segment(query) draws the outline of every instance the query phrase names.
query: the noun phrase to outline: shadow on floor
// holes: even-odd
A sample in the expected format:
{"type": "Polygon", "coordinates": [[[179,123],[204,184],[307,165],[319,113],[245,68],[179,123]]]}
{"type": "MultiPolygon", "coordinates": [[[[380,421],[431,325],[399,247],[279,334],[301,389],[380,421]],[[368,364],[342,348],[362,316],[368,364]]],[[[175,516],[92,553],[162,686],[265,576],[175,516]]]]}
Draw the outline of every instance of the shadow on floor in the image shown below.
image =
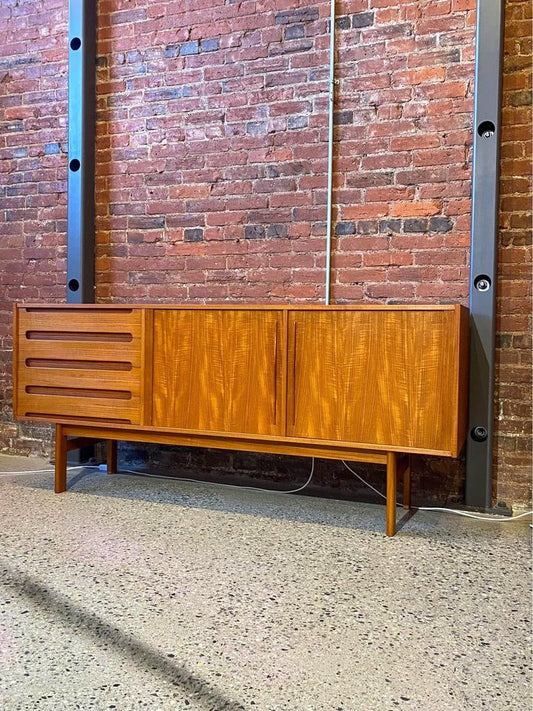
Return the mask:
{"type": "Polygon", "coordinates": [[[244,706],[226,696],[213,684],[190,672],[186,668],[109,624],[94,614],[74,603],[62,594],[48,588],[32,576],[10,567],[6,561],[0,559],[1,583],[7,587],[15,588],[17,592],[22,593],[34,606],[59,619],[62,624],[78,631],[100,645],[104,643],[113,647],[142,670],[154,672],[168,682],[179,687],[185,692],[194,696],[195,700],[207,709],[216,709],[222,711],[244,711],[244,706]]]}
{"type": "MultiPolygon", "coordinates": [[[[385,502],[356,502],[320,497],[320,488],[313,489],[312,485],[304,492],[294,495],[276,491],[251,490],[245,486],[228,486],[222,483],[208,483],[172,478],[147,477],[121,473],[111,476],[93,469],[87,469],[68,475],[68,486],[66,495],[80,494],[179,506],[185,508],[203,509],[259,517],[371,532],[384,536],[385,526],[385,502]]],[[[47,490],[53,489],[53,483],[49,478],[27,481],[21,478],[19,485],[25,488],[47,490]]],[[[398,530],[417,512],[415,508],[401,516],[402,509],[398,508],[398,530]]]]}

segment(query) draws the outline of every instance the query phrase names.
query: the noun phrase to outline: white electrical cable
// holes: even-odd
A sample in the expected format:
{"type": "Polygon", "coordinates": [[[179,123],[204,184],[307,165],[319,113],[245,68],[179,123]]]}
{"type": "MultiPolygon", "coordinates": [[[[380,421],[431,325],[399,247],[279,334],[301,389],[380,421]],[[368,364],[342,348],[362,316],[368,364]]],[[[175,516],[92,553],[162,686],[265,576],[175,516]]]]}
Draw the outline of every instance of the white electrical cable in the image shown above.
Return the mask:
{"type": "Polygon", "coordinates": [[[324,301],[326,306],[330,304],[331,290],[331,263],[332,241],[332,210],[333,188],[333,163],[334,141],[334,111],[335,89],[335,20],[336,16],[335,5],[335,0],[330,0],[330,36],[329,59],[329,80],[328,109],[328,147],[327,170],[327,195],[326,218],[326,254],[325,277],[325,296],[324,301]]]}
{"type": "MultiPolygon", "coordinates": [[[[496,518],[492,516],[485,516],[481,514],[477,514],[455,509],[440,507],[412,507],[422,511],[437,511],[459,515],[473,519],[491,522],[508,522],[520,519],[520,518],[533,515],[533,511],[529,511],[518,515],[504,518],[496,518]]],[[[386,500],[386,496],[381,492],[375,488],[358,474],[342,459],[344,466],[364,484],[371,489],[381,497],[386,500]]],[[[402,504],[396,502],[396,506],[401,507],[402,504]]]]}
{"type": "MultiPolygon", "coordinates": [[[[41,469],[39,470],[31,470],[23,471],[25,470],[11,471],[0,471],[0,476],[5,475],[29,474],[40,473],[52,473],[56,470],[52,469],[41,469]]],[[[76,466],[67,467],[67,471],[71,471],[75,469],[86,468],[99,468],[99,465],[76,465],[76,466]]]]}
{"type": "Polygon", "coordinates": [[[306,488],[310,483],[314,474],[315,464],[315,459],[313,456],[311,470],[308,479],[304,484],[296,489],[290,490],[280,490],[270,489],[240,485],[234,485],[216,482],[208,482],[196,479],[177,477],[173,477],[162,475],[156,475],[132,470],[122,469],[116,473],[121,473],[125,472],[134,474],[142,477],[166,479],[175,481],[188,482],[205,485],[222,486],[228,488],[249,490],[280,494],[290,494],[299,492],[306,488]]]}
{"type": "Polygon", "coordinates": [[[453,509],[438,507],[417,507],[417,510],[426,511],[438,511],[457,514],[466,517],[489,522],[507,522],[514,521],[523,517],[533,515],[533,511],[525,512],[517,515],[504,518],[497,518],[490,516],[476,515],[478,514],[453,509]]]}
{"type": "Polygon", "coordinates": [[[386,500],[386,496],[384,495],[361,477],[360,475],[350,468],[350,466],[343,460],[341,460],[345,467],[355,476],[366,486],[371,489],[377,494],[381,497],[386,500]]]}
{"type": "MultiPolygon", "coordinates": [[[[143,477],[167,479],[177,481],[183,481],[208,485],[221,486],[238,489],[246,489],[256,491],[263,491],[269,493],[291,494],[301,491],[308,486],[312,479],[314,473],[315,463],[315,459],[313,456],[310,475],[305,483],[296,489],[284,491],[239,485],[233,485],[215,482],[207,482],[196,479],[189,478],[173,477],[151,474],[134,470],[121,469],[118,473],[130,473],[143,477]]],[[[0,475],[23,475],[38,473],[53,473],[55,469],[42,469],[38,470],[16,471],[0,471],[0,475]]],[[[87,469],[91,469],[95,468],[101,471],[107,471],[106,464],[102,465],[80,465],[68,467],[67,471],[83,468],[87,469]]]]}

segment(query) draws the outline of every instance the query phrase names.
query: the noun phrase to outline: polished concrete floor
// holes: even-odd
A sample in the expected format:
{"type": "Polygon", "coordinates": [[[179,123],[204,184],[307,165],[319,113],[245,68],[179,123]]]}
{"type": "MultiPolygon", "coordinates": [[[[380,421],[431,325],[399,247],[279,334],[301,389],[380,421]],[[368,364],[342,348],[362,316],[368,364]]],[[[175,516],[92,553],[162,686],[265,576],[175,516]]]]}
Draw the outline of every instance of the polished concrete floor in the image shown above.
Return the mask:
{"type": "MultiPolygon", "coordinates": [[[[382,506],[258,492],[124,475],[109,476],[95,469],[71,471],[67,494],[53,495],[52,474],[0,474],[0,707],[3,711],[77,709],[238,711],[392,711],[396,709],[428,711],[527,711],[531,701],[531,618],[530,527],[528,522],[482,523],[446,514],[417,512],[392,540],[383,537],[384,510],[382,506]]],[[[0,471],[38,469],[43,461],[0,456],[0,471]]]]}

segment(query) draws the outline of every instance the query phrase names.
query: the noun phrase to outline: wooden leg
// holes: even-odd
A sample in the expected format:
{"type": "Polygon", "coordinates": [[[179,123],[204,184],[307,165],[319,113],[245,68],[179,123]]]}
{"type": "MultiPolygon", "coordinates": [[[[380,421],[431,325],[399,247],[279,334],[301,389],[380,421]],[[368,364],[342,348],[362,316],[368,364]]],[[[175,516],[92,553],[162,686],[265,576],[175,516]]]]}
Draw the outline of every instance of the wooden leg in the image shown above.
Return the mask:
{"type": "Polygon", "coordinates": [[[107,474],[113,474],[117,473],[117,440],[107,440],[107,474]]]}
{"type": "Polygon", "coordinates": [[[411,455],[408,455],[407,465],[406,466],[403,475],[403,495],[402,504],[404,509],[411,509],[411,455]]]}
{"type": "Polygon", "coordinates": [[[396,532],[396,497],[397,475],[397,457],[395,452],[387,452],[387,482],[386,505],[386,535],[390,537],[394,536],[396,532]]]}
{"type": "Polygon", "coordinates": [[[64,433],[64,427],[60,424],[56,424],[55,443],[55,483],[54,487],[55,493],[62,493],[66,491],[67,485],[67,437],[64,433]]]}

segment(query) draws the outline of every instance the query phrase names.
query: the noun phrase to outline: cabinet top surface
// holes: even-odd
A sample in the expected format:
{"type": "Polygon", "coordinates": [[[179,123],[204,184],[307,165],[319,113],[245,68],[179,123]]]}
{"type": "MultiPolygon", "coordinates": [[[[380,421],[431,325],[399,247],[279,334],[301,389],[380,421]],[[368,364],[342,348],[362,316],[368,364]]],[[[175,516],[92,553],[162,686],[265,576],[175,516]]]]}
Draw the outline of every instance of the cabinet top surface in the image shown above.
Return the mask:
{"type": "Polygon", "coordinates": [[[63,310],[94,309],[116,310],[141,309],[166,310],[171,309],[204,310],[243,310],[298,311],[425,311],[452,311],[458,308],[467,308],[459,304],[454,303],[437,305],[437,304],[358,304],[341,305],[307,304],[288,304],[284,303],[262,304],[253,304],[231,303],[224,303],[195,304],[181,303],[99,303],[77,304],[55,303],[17,303],[15,307],[23,309],[59,309],[63,310]]]}

